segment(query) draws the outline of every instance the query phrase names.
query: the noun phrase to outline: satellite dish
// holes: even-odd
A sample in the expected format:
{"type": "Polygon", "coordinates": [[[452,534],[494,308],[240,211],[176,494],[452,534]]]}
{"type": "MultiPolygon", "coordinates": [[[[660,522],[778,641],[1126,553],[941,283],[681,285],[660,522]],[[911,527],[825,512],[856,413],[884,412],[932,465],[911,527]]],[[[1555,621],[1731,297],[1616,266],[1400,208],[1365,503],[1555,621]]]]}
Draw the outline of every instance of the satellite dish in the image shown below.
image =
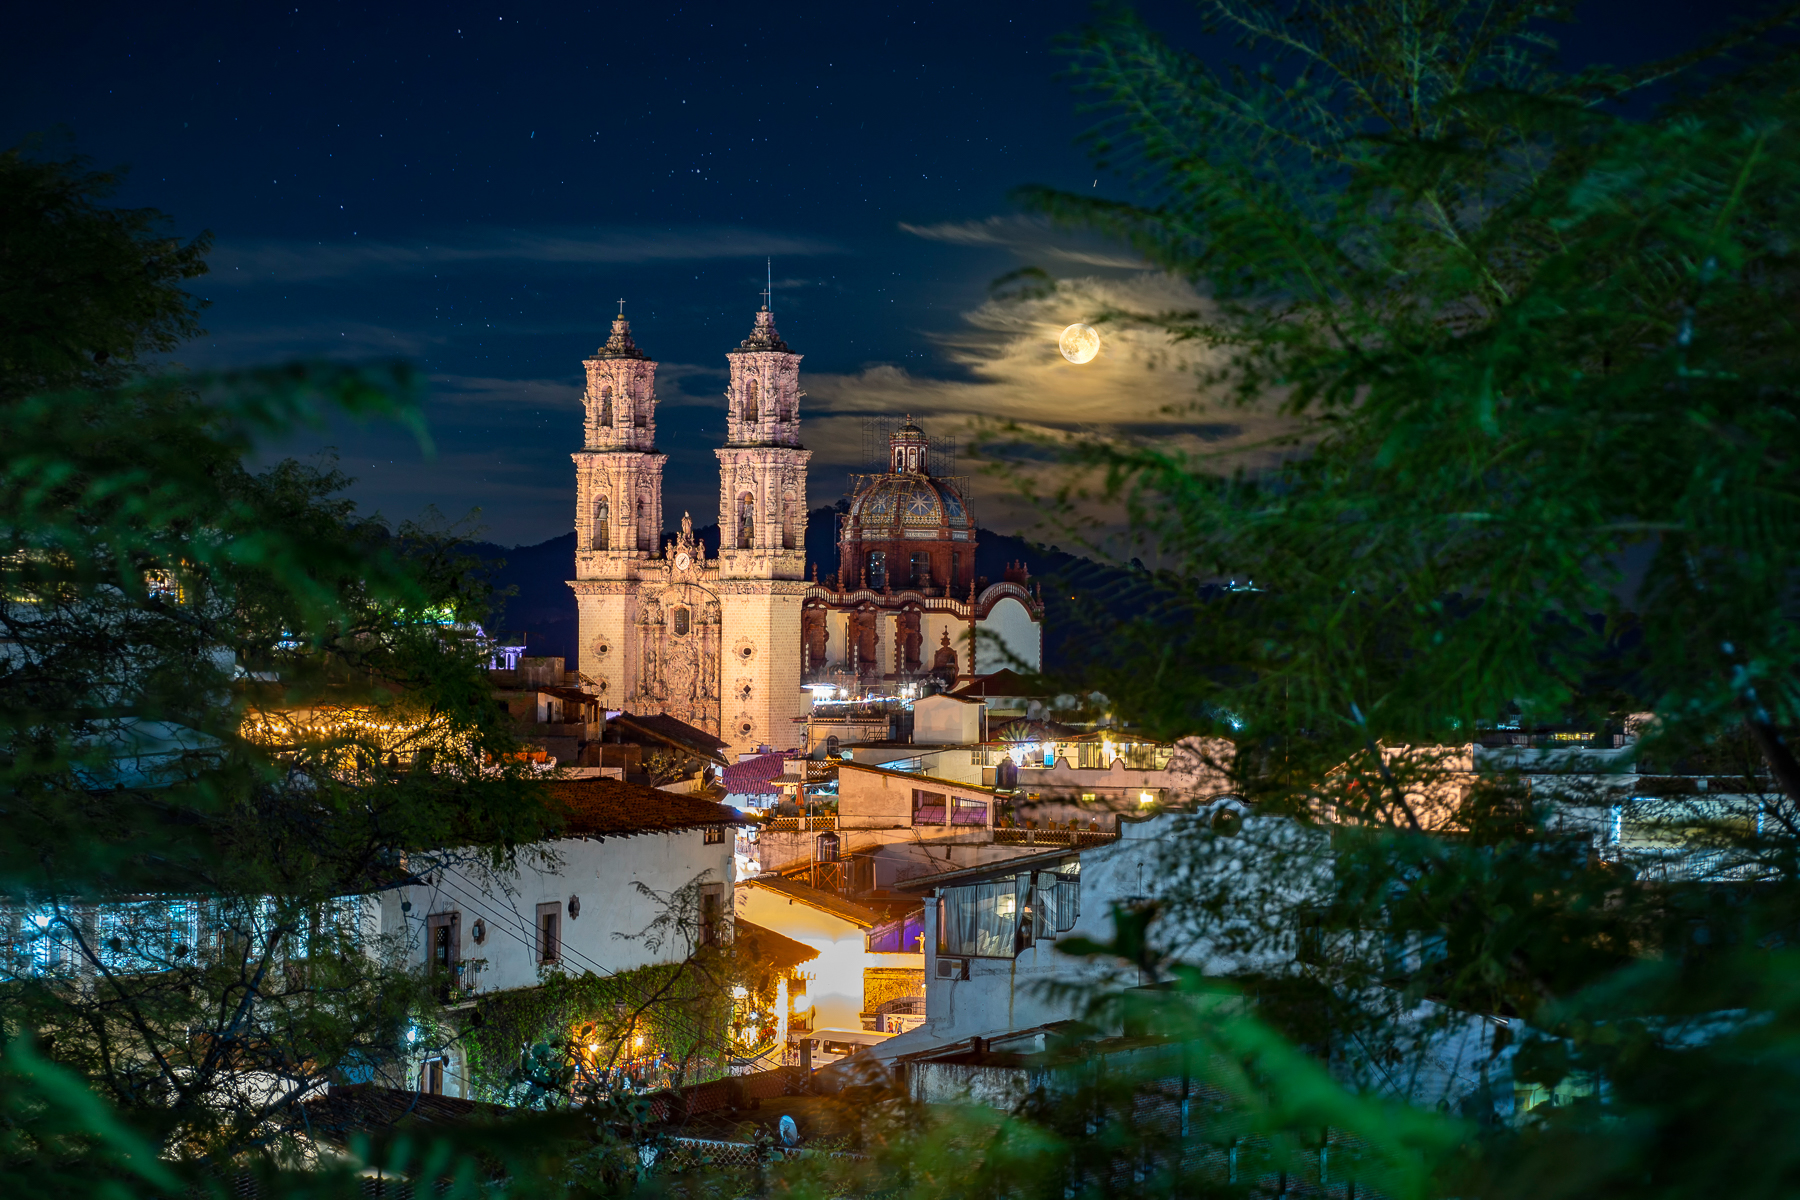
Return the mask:
{"type": "Polygon", "coordinates": [[[800,1140],[797,1125],[792,1115],[783,1115],[779,1123],[779,1135],[783,1144],[790,1147],[797,1146],[800,1140]]]}

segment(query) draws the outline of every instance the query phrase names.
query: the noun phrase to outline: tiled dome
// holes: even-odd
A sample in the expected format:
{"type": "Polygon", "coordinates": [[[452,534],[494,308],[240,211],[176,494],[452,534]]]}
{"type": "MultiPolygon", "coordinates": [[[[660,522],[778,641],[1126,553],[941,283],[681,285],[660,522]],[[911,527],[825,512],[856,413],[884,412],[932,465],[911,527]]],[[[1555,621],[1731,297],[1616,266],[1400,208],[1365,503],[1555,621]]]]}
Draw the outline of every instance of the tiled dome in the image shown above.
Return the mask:
{"type": "Polygon", "coordinates": [[[869,478],[852,498],[846,520],[846,535],[853,538],[879,538],[899,528],[910,530],[968,529],[969,523],[963,499],[953,484],[921,474],[890,474],[869,478]]]}

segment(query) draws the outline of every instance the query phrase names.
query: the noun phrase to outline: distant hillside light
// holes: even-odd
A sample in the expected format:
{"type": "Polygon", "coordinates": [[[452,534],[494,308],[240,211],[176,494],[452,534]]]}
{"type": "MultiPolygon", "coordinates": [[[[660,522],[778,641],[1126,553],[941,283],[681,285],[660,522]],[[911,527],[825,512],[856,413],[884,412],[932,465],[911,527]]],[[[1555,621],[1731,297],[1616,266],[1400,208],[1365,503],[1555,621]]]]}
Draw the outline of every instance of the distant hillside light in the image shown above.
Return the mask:
{"type": "Polygon", "coordinates": [[[1059,339],[1059,350],[1070,363],[1084,364],[1093,360],[1099,353],[1101,342],[1098,332],[1091,326],[1084,323],[1075,323],[1065,328],[1059,339]]]}

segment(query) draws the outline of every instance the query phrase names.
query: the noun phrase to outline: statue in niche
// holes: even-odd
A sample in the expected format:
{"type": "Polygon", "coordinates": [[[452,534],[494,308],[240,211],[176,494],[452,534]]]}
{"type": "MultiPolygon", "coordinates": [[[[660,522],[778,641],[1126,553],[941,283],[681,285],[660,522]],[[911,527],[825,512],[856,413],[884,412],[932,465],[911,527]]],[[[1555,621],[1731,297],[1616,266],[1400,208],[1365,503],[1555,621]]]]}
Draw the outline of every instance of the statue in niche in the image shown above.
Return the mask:
{"type": "Polygon", "coordinates": [[[957,679],[959,665],[957,651],[952,647],[948,630],[942,631],[940,648],[935,652],[932,674],[936,676],[948,687],[957,679]]]}

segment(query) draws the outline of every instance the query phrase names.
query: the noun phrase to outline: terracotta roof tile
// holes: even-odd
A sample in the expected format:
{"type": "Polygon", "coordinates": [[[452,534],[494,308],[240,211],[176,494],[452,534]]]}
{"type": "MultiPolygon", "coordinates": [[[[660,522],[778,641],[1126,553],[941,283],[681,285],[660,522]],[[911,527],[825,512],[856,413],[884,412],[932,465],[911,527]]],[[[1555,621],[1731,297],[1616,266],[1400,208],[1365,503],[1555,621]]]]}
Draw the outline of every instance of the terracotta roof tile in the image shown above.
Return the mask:
{"type": "Polygon", "coordinates": [[[739,950],[751,960],[764,963],[779,971],[790,971],[804,963],[818,958],[821,953],[817,949],[741,917],[733,919],[734,941],[739,950]]]}
{"type": "Polygon", "coordinates": [[[728,765],[723,771],[723,782],[727,794],[777,794],[779,790],[774,783],[775,778],[784,773],[789,754],[785,752],[774,752],[728,765]]]}
{"type": "Polygon", "coordinates": [[[679,795],[646,785],[603,778],[552,781],[546,786],[553,800],[563,808],[565,816],[564,836],[580,837],[618,837],[745,824],[749,822],[736,809],[689,795],[679,795]]]}
{"type": "Polygon", "coordinates": [[[330,1143],[347,1144],[354,1135],[381,1132],[396,1128],[438,1127],[500,1120],[518,1111],[503,1106],[427,1093],[362,1084],[330,1087],[326,1095],[304,1102],[307,1127],[317,1137],[330,1143]]]}

